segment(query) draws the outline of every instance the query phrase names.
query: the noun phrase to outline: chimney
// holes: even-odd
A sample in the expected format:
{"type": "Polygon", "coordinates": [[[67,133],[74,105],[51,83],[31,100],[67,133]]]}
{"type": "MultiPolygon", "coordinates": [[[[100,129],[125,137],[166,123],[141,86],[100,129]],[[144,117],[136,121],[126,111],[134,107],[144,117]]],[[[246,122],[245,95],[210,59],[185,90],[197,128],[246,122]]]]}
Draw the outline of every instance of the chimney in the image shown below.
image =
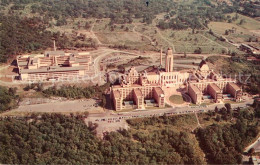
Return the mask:
{"type": "Polygon", "coordinates": [[[54,49],[55,52],[56,50],[55,38],[53,41],[54,49]]]}

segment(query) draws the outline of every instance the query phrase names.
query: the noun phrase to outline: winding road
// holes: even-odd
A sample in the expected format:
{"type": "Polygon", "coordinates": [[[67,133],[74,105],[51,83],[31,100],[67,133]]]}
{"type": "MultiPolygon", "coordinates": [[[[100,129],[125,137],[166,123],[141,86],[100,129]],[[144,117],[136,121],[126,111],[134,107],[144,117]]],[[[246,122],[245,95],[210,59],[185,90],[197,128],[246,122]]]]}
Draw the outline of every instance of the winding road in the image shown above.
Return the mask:
{"type": "Polygon", "coordinates": [[[92,35],[97,41],[98,45],[102,45],[102,43],[101,42],[93,31],[93,29],[96,23],[96,19],[94,19],[94,23],[93,23],[91,28],[90,31],[90,32],[92,35]]]}
{"type": "Polygon", "coordinates": [[[138,32],[135,30],[137,26],[136,25],[135,23],[134,25],[133,32],[142,37],[148,38],[147,39],[151,42],[153,42],[151,38],[151,37],[148,36],[139,32],[138,32]]]}

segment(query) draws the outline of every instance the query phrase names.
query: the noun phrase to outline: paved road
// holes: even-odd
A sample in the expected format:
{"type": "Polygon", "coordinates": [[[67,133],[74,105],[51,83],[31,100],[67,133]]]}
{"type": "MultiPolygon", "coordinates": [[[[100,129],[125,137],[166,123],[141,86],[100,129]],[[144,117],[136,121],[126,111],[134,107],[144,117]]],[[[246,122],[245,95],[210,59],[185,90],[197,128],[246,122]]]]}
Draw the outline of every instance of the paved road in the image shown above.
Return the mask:
{"type": "Polygon", "coordinates": [[[104,112],[102,107],[96,107],[97,102],[95,101],[97,100],[89,99],[82,99],[80,100],[68,100],[64,101],[50,102],[39,104],[24,105],[20,105],[17,109],[15,109],[1,113],[0,116],[8,116],[16,114],[18,115],[24,113],[40,113],[38,112],[45,113],[43,112],[50,113],[54,113],[52,112],[59,113],[68,113],[83,112],[88,111],[91,113],[100,113],[104,112]]]}
{"type": "MultiPolygon", "coordinates": [[[[162,109],[144,110],[139,110],[128,112],[117,112],[119,113],[110,112],[99,114],[90,114],[87,120],[94,122],[94,121],[103,123],[107,123],[105,121],[108,121],[108,119],[117,120],[134,118],[143,117],[162,116],[165,114],[171,115],[178,114],[185,114],[201,112],[206,112],[212,110],[214,110],[216,106],[219,108],[225,107],[224,106],[224,104],[215,104],[205,107],[198,107],[200,106],[194,107],[187,106],[185,107],[178,107],[162,109]],[[103,120],[105,120],[104,121],[100,121],[103,120]]],[[[232,103],[232,108],[242,107],[246,107],[247,104],[252,104],[254,100],[250,100],[243,103],[233,104],[232,103]]]]}

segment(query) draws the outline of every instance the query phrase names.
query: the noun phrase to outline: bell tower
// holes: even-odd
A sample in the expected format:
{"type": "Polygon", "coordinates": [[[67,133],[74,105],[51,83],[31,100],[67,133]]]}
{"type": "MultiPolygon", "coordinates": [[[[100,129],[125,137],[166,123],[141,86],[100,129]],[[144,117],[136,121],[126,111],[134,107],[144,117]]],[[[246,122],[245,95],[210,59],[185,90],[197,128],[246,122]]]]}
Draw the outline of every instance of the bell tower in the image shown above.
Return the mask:
{"type": "Polygon", "coordinates": [[[169,47],[166,54],[165,63],[165,71],[168,72],[173,72],[173,58],[172,49],[170,48],[169,47]]]}
{"type": "Polygon", "coordinates": [[[162,67],[162,49],[161,47],[160,54],[160,67],[162,67]]]}

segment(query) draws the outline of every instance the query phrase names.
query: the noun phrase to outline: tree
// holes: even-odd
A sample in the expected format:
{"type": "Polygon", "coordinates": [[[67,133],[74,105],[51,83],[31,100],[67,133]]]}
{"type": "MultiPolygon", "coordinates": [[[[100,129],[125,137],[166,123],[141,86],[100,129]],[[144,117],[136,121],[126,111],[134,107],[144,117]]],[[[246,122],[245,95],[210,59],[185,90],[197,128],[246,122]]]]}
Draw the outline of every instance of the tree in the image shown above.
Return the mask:
{"type": "Polygon", "coordinates": [[[248,155],[252,155],[251,156],[255,153],[255,149],[253,147],[249,149],[248,154],[248,155]]]}
{"type": "Polygon", "coordinates": [[[213,31],[211,30],[213,29],[209,29],[209,34],[214,35],[213,31]]]}
{"type": "Polygon", "coordinates": [[[221,121],[221,116],[219,115],[216,116],[216,120],[217,122],[221,121]]]}
{"type": "Polygon", "coordinates": [[[25,91],[29,91],[31,89],[30,86],[31,85],[27,85],[23,88],[25,91]]]}
{"type": "Polygon", "coordinates": [[[219,112],[217,105],[215,108],[215,112],[218,113],[218,110],[219,112]]]}
{"type": "Polygon", "coordinates": [[[229,103],[225,103],[224,105],[228,112],[229,111],[231,110],[231,104],[229,103]]]}
{"type": "Polygon", "coordinates": [[[38,83],[37,85],[37,89],[36,90],[40,92],[43,91],[43,84],[42,83],[38,83]]]}
{"type": "Polygon", "coordinates": [[[243,19],[241,19],[239,23],[239,25],[241,25],[245,23],[245,20],[243,19]]]}
{"type": "Polygon", "coordinates": [[[86,22],[84,28],[88,30],[91,26],[89,22],[86,22]]]}
{"type": "Polygon", "coordinates": [[[229,31],[227,30],[225,30],[225,35],[228,35],[229,33],[229,31]]]}
{"type": "Polygon", "coordinates": [[[199,47],[193,51],[195,52],[193,53],[199,54],[203,53],[202,52],[201,48],[199,47]]]}
{"type": "Polygon", "coordinates": [[[185,50],[184,54],[184,58],[187,58],[187,55],[185,50]]]}

